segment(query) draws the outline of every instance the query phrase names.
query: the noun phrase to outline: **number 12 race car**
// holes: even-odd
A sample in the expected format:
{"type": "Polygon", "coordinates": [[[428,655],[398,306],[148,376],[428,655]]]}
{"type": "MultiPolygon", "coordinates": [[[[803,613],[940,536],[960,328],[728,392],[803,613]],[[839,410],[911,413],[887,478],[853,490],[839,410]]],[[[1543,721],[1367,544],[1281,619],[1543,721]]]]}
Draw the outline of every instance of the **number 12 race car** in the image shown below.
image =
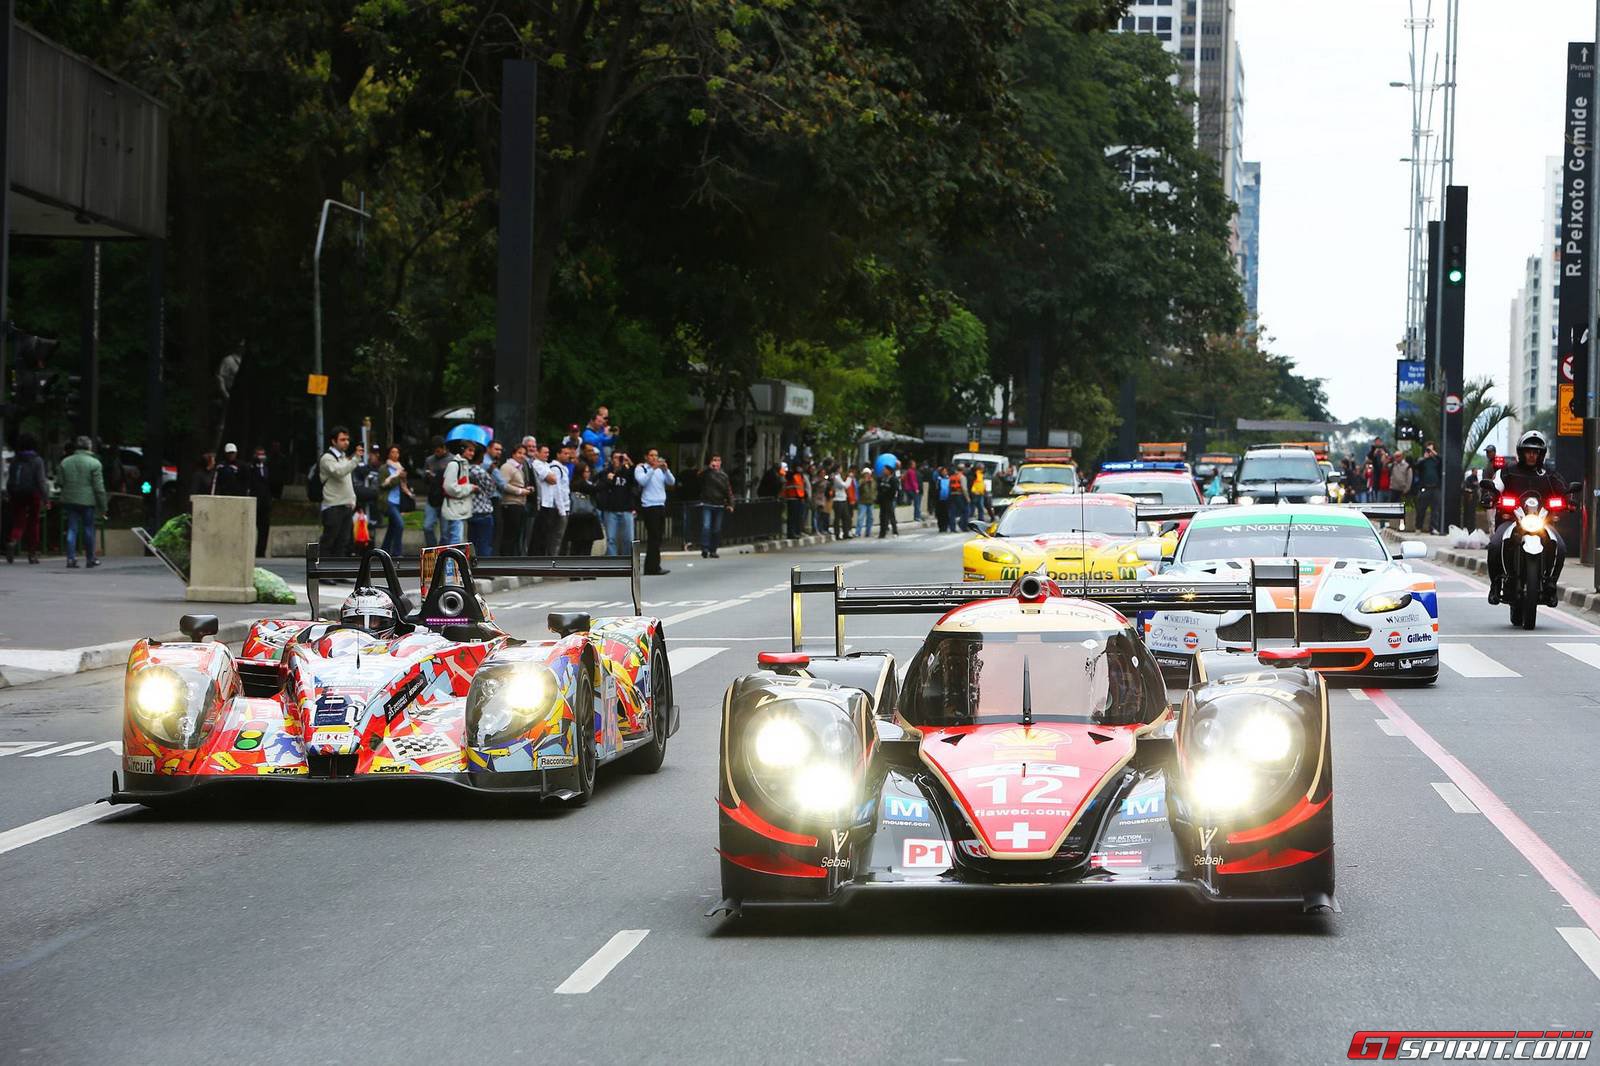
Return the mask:
{"type": "Polygon", "coordinates": [[[712,913],[761,904],[831,904],[878,891],[1021,887],[1085,890],[1123,886],[1183,890],[1205,900],[1292,904],[1312,913],[1333,909],[1332,769],[1326,689],[1301,648],[1281,647],[1204,654],[1179,710],[1169,704],[1158,668],[1128,616],[1181,603],[1194,610],[1253,610],[1256,589],[1295,586],[1294,567],[1265,561],[1252,568],[1249,581],[1199,585],[1159,581],[1061,586],[1032,573],[1009,585],[844,586],[841,571],[792,573],[794,652],[760,654],[758,670],[734,682],[725,695],[718,802],[723,900],[712,913]],[[842,652],[847,614],[937,613],[939,617],[898,687],[896,663],[888,652],[842,652]],[[832,593],[835,606],[834,654],[802,653],[800,597],[810,592],[832,593]]]}
{"type": "Polygon", "coordinates": [[[420,560],[393,560],[380,550],[355,559],[320,560],[314,543],[307,553],[308,593],[315,619],[321,580],[354,577],[358,595],[376,600],[362,608],[383,627],[295,618],[255,621],[237,657],[222,644],[202,642],[218,628],[215,616],[185,616],[182,627],[190,642],[139,641],[131,653],[126,673],[123,781],[114,774],[111,802],[157,806],[198,790],[265,784],[438,782],[476,791],[559,798],[581,806],[593,795],[597,765],[624,757],[644,773],[659,769],[677,719],[664,634],[659,619],[639,616],[639,558],[496,558],[474,566],[461,546],[430,550],[431,575],[420,610],[402,593],[399,575],[422,575],[420,560]],[[586,614],[551,614],[548,621],[556,639],[524,642],[499,629],[473,582],[477,576],[630,577],[636,615],[594,620],[586,614]]]}

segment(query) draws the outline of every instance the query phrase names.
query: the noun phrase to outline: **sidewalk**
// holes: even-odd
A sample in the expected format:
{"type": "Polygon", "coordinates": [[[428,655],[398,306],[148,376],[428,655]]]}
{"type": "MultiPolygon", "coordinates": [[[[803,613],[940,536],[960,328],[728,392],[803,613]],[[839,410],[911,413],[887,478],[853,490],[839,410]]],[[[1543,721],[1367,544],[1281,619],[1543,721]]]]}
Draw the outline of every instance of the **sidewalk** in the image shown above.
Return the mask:
{"type": "MultiPolygon", "coordinates": [[[[1418,540],[1428,545],[1431,560],[1454,568],[1487,577],[1486,549],[1482,547],[1471,547],[1463,545],[1459,536],[1439,535],[1385,529],[1381,532],[1385,540],[1395,543],[1410,539],[1418,540]]],[[[1600,614],[1600,591],[1596,590],[1594,568],[1570,558],[1564,564],[1561,579],[1557,586],[1560,600],[1563,605],[1600,614]]]]}

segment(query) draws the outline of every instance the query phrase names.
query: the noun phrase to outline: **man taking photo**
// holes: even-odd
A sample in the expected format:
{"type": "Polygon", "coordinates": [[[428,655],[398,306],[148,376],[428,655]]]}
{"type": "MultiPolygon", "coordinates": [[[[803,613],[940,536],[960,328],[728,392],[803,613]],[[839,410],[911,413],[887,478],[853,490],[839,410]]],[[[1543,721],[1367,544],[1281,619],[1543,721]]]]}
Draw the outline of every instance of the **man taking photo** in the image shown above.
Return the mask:
{"type": "Polygon", "coordinates": [[[646,555],[644,574],[659,576],[669,573],[660,566],[660,550],[666,515],[667,489],[675,485],[676,481],[665,459],[660,456],[657,449],[652,448],[646,453],[645,462],[633,468],[635,479],[640,489],[639,515],[645,526],[646,534],[646,555]]]}

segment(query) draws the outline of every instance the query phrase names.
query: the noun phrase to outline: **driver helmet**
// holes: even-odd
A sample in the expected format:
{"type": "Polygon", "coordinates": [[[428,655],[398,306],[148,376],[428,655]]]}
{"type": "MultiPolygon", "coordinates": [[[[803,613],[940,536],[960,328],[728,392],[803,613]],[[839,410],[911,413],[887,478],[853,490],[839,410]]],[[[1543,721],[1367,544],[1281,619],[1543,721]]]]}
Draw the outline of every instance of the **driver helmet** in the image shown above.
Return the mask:
{"type": "Polygon", "coordinates": [[[363,629],[376,636],[389,637],[395,632],[398,623],[397,614],[393,603],[387,595],[372,586],[361,586],[354,589],[341,605],[340,614],[340,624],[363,629]]]}
{"type": "Polygon", "coordinates": [[[1544,435],[1537,430],[1530,430],[1520,437],[1517,444],[1517,456],[1526,465],[1536,467],[1542,466],[1548,450],[1548,443],[1544,435]],[[1527,453],[1531,451],[1535,453],[1531,460],[1527,453]]]}

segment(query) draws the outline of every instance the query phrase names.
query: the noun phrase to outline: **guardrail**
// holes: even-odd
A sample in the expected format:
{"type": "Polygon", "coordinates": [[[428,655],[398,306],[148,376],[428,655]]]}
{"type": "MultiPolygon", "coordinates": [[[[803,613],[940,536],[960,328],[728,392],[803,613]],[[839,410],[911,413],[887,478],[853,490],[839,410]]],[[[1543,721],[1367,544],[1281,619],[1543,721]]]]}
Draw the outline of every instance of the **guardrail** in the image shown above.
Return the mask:
{"type": "MultiPolygon", "coordinates": [[[[783,536],[784,509],[782,500],[775,497],[737,502],[733,512],[724,513],[720,542],[724,545],[748,543],[783,536]]],[[[662,546],[667,550],[682,550],[699,547],[703,504],[689,501],[672,501],[667,508],[667,520],[662,546]]],[[[636,529],[635,537],[642,537],[642,525],[636,529]]]]}

